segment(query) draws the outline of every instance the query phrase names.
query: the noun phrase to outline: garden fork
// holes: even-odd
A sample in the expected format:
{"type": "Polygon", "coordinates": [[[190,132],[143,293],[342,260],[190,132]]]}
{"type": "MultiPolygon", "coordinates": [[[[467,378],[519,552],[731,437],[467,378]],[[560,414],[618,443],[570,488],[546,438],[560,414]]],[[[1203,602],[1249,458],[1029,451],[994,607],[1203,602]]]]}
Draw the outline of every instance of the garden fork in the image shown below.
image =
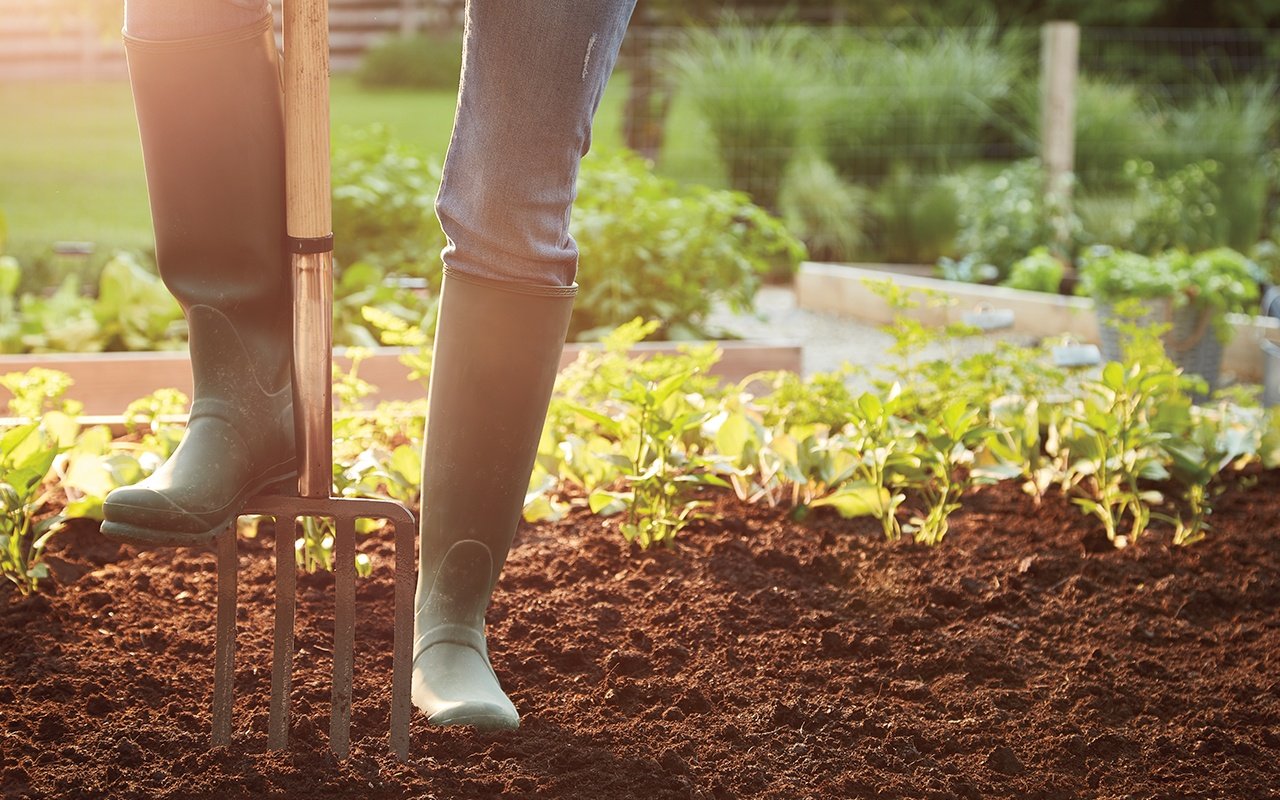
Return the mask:
{"type": "MultiPolygon", "coordinates": [[[[269,746],[280,749],[288,746],[296,580],[293,528],[299,517],[330,518],[335,528],[334,564],[336,588],[330,746],[341,759],[349,754],[352,699],[355,615],[355,525],[357,519],[386,519],[395,529],[395,603],[390,744],[401,761],[408,757],[409,739],[412,619],[415,572],[415,519],[409,508],[389,500],[338,498],[332,496],[332,424],[331,371],[332,253],[329,144],[329,61],[327,0],[286,0],[284,7],[285,67],[284,79],[288,239],[294,279],[294,339],[293,376],[300,470],[297,495],[262,495],[251,499],[241,513],[275,517],[276,600],[269,746]]],[[[229,745],[231,740],[237,584],[237,543],[235,525],[217,537],[218,600],[213,711],[213,745],[229,745]]]]}

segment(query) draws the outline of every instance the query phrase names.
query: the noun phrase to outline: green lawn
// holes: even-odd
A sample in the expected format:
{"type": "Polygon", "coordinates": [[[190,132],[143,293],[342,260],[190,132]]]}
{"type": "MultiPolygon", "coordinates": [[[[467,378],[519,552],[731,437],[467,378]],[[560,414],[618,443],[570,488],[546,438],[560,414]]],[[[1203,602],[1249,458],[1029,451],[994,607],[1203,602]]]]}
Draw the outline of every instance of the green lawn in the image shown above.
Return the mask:
{"type": "MultiPolygon", "coordinates": [[[[140,148],[129,89],[125,82],[65,83],[0,83],[0,116],[7,120],[0,128],[0,212],[7,218],[9,233],[8,251],[19,254],[40,252],[59,239],[97,242],[100,249],[149,247],[151,235],[140,148]]],[[[346,130],[375,123],[385,124],[395,137],[442,158],[451,130],[456,95],[452,92],[364,91],[349,77],[339,75],[332,84],[333,141],[340,145],[346,130]]],[[[598,147],[618,145],[622,91],[611,88],[605,99],[595,128],[598,147]]]]}

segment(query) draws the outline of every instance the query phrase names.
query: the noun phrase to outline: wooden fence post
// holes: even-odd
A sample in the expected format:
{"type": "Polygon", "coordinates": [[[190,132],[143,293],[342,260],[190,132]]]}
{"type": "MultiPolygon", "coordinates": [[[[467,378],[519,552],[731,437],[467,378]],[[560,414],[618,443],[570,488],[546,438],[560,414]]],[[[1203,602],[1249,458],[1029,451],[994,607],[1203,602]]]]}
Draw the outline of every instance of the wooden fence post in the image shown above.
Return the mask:
{"type": "Polygon", "coordinates": [[[1080,28],[1076,22],[1049,22],[1042,27],[1042,88],[1041,157],[1046,173],[1046,207],[1063,216],[1071,209],[1071,177],[1074,171],[1076,91],[1079,57],[1080,28]]]}
{"type": "Polygon", "coordinates": [[[400,15],[401,15],[400,26],[400,34],[403,36],[411,36],[420,32],[421,26],[420,14],[418,8],[419,3],[415,0],[401,0],[400,15]]]}

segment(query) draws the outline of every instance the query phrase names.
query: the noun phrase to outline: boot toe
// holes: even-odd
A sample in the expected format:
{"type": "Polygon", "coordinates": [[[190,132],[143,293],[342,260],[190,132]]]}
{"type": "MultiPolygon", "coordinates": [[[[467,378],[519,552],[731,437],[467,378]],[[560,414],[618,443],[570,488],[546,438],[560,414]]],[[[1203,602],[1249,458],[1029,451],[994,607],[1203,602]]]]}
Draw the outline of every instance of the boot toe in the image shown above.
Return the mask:
{"type": "Polygon", "coordinates": [[[443,704],[433,713],[428,716],[428,723],[438,726],[471,726],[483,731],[512,730],[519,727],[519,717],[513,705],[509,701],[505,706],[488,702],[459,701],[443,704]]]}
{"type": "Polygon", "coordinates": [[[415,660],[412,678],[412,698],[414,705],[427,714],[429,723],[441,726],[470,725],[482,730],[501,730],[518,728],[519,715],[514,705],[504,692],[486,659],[472,648],[445,642],[429,646],[415,660]]]}
{"type": "Polygon", "coordinates": [[[177,533],[201,534],[210,528],[210,522],[200,514],[184,508],[163,493],[141,486],[126,486],[111,491],[103,501],[104,520],[115,525],[123,525],[162,530],[177,533]]]}

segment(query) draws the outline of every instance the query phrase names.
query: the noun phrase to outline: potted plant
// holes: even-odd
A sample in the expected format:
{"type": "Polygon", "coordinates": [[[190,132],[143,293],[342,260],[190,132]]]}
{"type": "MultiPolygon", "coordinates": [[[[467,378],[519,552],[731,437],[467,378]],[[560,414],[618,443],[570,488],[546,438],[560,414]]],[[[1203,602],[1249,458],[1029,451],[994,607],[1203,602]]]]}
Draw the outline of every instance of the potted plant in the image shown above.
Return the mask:
{"type": "Polygon", "coordinates": [[[1100,328],[1102,354],[1108,360],[1120,360],[1122,356],[1118,322],[1127,321],[1140,325],[1168,324],[1169,328],[1162,337],[1169,357],[1186,372],[1203,377],[1211,393],[1217,387],[1224,344],[1231,338],[1232,329],[1226,318],[1228,313],[1244,313],[1255,308],[1259,295],[1259,269],[1247,256],[1226,247],[1193,254],[1174,249],[1154,257],[1098,246],[1082,256],[1077,293],[1094,299],[1100,328]]]}

